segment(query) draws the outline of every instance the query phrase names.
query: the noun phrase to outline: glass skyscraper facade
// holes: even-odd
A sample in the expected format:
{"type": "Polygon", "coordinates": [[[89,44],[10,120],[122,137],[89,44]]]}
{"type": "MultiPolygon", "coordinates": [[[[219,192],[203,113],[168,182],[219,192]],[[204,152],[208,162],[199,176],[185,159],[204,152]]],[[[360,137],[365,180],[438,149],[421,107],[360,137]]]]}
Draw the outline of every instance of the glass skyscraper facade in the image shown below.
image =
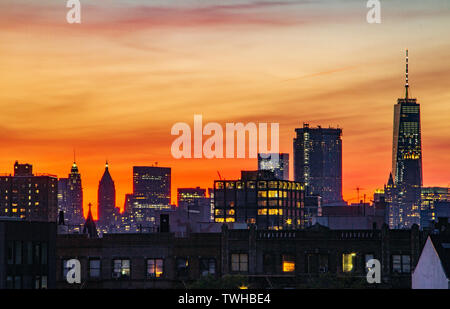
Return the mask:
{"type": "Polygon", "coordinates": [[[277,180],[270,171],[248,171],[242,172],[241,179],[237,180],[224,181],[220,180],[214,182],[214,212],[215,222],[224,223],[239,223],[254,224],[260,229],[271,229],[276,230],[301,228],[304,206],[304,186],[298,182],[277,180]]]}
{"type": "Polygon", "coordinates": [[[305,184],[307,195],[318,195],[322,197],[323,204],[343,204],[342,193],[342,129],[338,128],[323,128],[319,126],[316,128],[311,128],[308,124],[304,124],[302,128],[295,129],[296,133],[293,144],[294,162],[294,180],[305,184]]]}
{"type": "Polygon", "coordinates": [[[393,148],[392,159],[392,173],[393,183],[390,200],[389,222],[390,228],[409,228],[413,224],[420,224],[420,204],[422,180],[422,152],[421,137],[420,114],[420,106],[415,98],[410,98],[408,76],[408,50],[406,56],[406,73],[405,98],[399,98],[394,108],[393,148]]]}
{"type": "Polygon", "coordinates": [[[151,219],[150,213],[156,209],[166,209],[170,208],[171,202],[171,168],[166,167],[148,166],[133,166],[133,186],[132,211],[137,223],[144,223],[151,219]]]}

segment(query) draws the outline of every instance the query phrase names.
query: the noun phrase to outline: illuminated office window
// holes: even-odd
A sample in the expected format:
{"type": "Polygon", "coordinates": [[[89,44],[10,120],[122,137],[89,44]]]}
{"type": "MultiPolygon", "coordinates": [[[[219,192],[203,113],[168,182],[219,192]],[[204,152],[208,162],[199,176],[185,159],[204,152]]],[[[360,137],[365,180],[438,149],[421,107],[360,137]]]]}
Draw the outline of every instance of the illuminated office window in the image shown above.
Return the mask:
{"type": "Polygon", "coordinates": [[[356,263],[356,253],[346,253],[342,255],[343,268],[343,272],[351,272],[355,270],[356,263]]]}
{"type": "Polygon", "coordinates": [[[295,270],[295,260],[293,256],[291,255],[283,255],[282,258],[282,268],[283,272],[294,272],[295,270]]]}

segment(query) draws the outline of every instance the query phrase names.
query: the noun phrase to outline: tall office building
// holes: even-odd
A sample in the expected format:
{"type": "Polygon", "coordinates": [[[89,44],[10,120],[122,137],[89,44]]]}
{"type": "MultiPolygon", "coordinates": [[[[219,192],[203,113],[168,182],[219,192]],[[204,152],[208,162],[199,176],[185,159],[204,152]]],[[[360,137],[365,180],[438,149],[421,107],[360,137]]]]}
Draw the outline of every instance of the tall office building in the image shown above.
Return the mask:
{"type": "Polygon", "coordinates": [[[206,189],[202,189],[202,188],[197,187],[195,188],[178,188],[177,191],[177,203],[178,207],[185,208],[187,208],[191,206],[195,206],[199,201],[200,200],[206,199],[206,189]]]}
{"type": "Polygon", "coordinates": [[[432,222],[437,221],[442,212],[440,208],[446,208],[450,211],[450,188],[446,187],[422,187],[421,190],[420,218],[420,229],[428,228],[432,227],[432,222]]]}
{"type": "Polygon", "coordinates": [[[71,171],[67,178],[60,178],[58,181],[58,209],[64,211],[64,216],[66,223],[70,226],[79,226],[83,224],[85,220],[83,214],[83,192],[81,178],[76,162],[74,161],[72,166],[71,171]]]}
{"type": "Polygon", "coordinates": [[[294,164],[294,180],[306,184],[307,195],[317,195],[322,196],[322,205],[339,204],[343,204],[342,193],[342,143],[341,136],[343,131],[339,128],[323,128],[319,126],[316,128],[310,128],[308,124],[304,124],[302,128],[295,129],[296,133],[293,144],[294,164]]]}
{"type": "Polygon", "coordinates": [[[113,180],[110,174],[109,169],[108,162],[106,162],[105,169],[104,173],[99,183],[98,192],[98,222],[99,226],[104,227],[108,227],[114,224],[114,222],[116,211],[116,198],[115,185],[113,180]]]}
{"type": "Polygon", "coordinates": [[[171,198],[171,168],[151,166],[133,166],[133,188],[132,211],[137,223],[144,223],[151,219],[151,210],[158,209],[166,209],[170,208],[171,198]]]}
{"type": "Polygon", "coordinates": [[[206,195],[206,189],[197,187],[195,188],[178,188],[177,191],[178,208],[176,209],[179,211],[186,212],[188,220],[194,216],[201,222],[211,222],[211,203],[210,199],[206,195]]]}
{"type": "Polygon", "coordinates": [[[395,188],[392,192],[389,215],[391,228],[408,228],[413,224],[419,224],[420,212],[420,203],[422,180],[422,154],[421,137],[420,114],[420,106],[415,98],[410,97],[408,74],[408,49],[406,52],[406,72],[405,97],[398,99],[394,109],[393,145],[392,162],[392,170],[393,184],[395,188]]]}
{"type": "Polygon", "coordinates": [[[275,177],[281,180],[289,180],[289,153],[272,153],[264,154],[258,153],[258,170],[269,170],[274,172],[275,177]]]}
{"type": "Polygon", "coordinates": [[[290,229],[296,229],[302,227],[304,223],[304,187],[300,182],[284,181],[275,178],[272,171],[242,171],[240,180],[214,181],[214,214],[215,222],[224,223],[230,223],[255,224],[258,229],[271,229],[275,230],[290,229]]]}
{"type": "Polygon", "coordinates": [[[58,213],[57,210],[57,192],[58,180],[56,175],[44,174],[33,174],[32,169],[32,165],[28,164],[20,164],[16,161],[14,165],[14,175],[8,175],[0,176],[0,216],[18,217],[28,221],[37,221],[56,222],[58,213]]]}

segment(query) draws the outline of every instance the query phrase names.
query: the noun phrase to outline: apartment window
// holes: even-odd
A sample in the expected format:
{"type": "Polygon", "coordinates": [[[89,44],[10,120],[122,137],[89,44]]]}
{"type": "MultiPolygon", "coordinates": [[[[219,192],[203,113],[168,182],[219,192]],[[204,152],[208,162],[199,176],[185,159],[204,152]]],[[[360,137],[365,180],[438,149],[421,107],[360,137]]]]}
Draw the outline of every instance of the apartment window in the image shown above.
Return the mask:
{"type": "Polygon", "coordinates": [[[129,278],[130,276],[130,260],[128,259],[114,259],[113,262],[113,272],[112,274],[113,278],[129,278]]]}
{"type": "Polygon", "coordinates": [[[213,275],[215,275],[216,271],[216,260],[213,258],[203,258],[201,259],[200,260],[200,271],[202,276],[213,275]]]}
{"type": "Polygon", "coordinates": [[[24,248],[24,259],[26,259],[26,264],[33,264],[33,249],[32,242],[29,241],[25,243],[24,248]]]}
{"type": "Polygon", "coordinates": [[[150,278],[157,278],[162,277],[163,273],[163,259],[148,259],[147,262],[147,277],[150,278]]]}
{"type": "Polygon", "coordinates": [[[20,241],[15,241],[15,264],[17,265],[22,264],[22,242],[20,241]]]}
{"type": "Polygon", "coordinates": [[[67,272],[68,273],[70,269],[67,265],[67,262],[70,260],[68,259],[63,259],[62,262],[62,279],[65,280],[66,280],[67,276],[67,272]]]}
{"type": "Polygon", "coordinates": [[[47,281],[47,275],[46,277],[45,275],[41,277],[41,288],[43,289],[47,289],[48,287],[47,283],[48,279],[47,281]]]}
{"type": "Polygon", "coordinates": [[[372,259],[374,259],[374,255],[372,254],[366,254],[365,257],[365,264],[364,266],[367,273],[369,270],[369,268],[367,266],[367,262],[372,259]]]}
{"type": "Polygon", "coordinates": [[[342,256],[342,268],[343,272],[351,272],[355,271],[356,265],[356,253],[344,253],[342,256]]]}
{"type": "Polygon", "coordinates": [[[232,271],[235,272],[247,272],[248,270],[248,254],[245,254],[242,253],[238,254],[232,254],[231,260],[232,262],[232,271]]]}
{"type": "Polygon", "coordinates": [[[100,259],[96,258],[89,260],[89,277],[92,278],[100,278],[101,268],[101,263],[100,259]]]}
{"type": "Polygon", "coordinates": [[[45,275],[42,276],[38,275],[39,276],[35,276],[35,289],[46,289],[48,288],[47,281],[47,276],[45,275]]]}
{"type": "MultiPolygon", "coordinates": [[[[14,262],[14,242],[10,241],[8,241],[7,248],[7,263],[9,264],[13,264],[14,262]]],[[[11,278],[11,283],[12,281],[12,276],[11,278]]]]}
{"type": "Polygon", "coordinates": [[[307,272],[310,273],[326,273],[328,272],[328,268],[329,256],[326,254],[319,254],[311,253],[307,255],[307,272]]]}
{"type": "Polygon", "coordinates": [[[295,270],[295,259],[293,255],[283,254],[282,257],[282,271],[285,272],[294,272],[295,270]]]}
{"type": "Polygon", "coordinates": [[[47,242],[46,244],[45,242],[41,244],[41,264],[42,264],[46,265],[47,263],[48,253],[47,246],[47,242]]]}
{"type": "Polygon", "coordinates": [[[34,244],[34,263],[36,264],[40,264],[41,262],[41,245],[39,243],[35,243],[37,244],[34,244]]]}
{"type": "Polygon", "coordinates": [[[392,271],[395,273],[410,273],[410,256],[408,255],[393,255],[392,258],[392,271]]]}
{"type": "Polygon", "coordinates": [[[22,277],[20,276],[14,276],[14,289],[21,289],[22,287],[22,277]]]}
{"type": "Polygon", "coordinates": [[[274,273],[275,271],[275,266],[274,257],[272,254],[268,253],[266,253],[265,255],[264,253],[263,264],[264,273],[269,274],[274,273]]]}
{"type": "Polygon", "coordinates": [[[183,277],[184,277],[188,275],[189,267],[189,262],[187,258],[178,258],[176,259],[177,275],[183,277]]]}
{"type": "Polygon", "coordinates": [[[11,276],[7,276],[6,281],[6,288],[8,289],[12,289],[14,288],[13,277],[11,276]]]}

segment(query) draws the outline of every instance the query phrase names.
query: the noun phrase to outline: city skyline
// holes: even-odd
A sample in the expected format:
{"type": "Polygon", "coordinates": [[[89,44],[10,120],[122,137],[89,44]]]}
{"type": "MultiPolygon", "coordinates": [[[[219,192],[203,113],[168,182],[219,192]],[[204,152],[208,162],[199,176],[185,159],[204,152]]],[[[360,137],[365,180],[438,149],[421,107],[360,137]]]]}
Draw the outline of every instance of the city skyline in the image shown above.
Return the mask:
{"type": "Polygon", "coordinates": [[[343,199],[356,201],[356,187],[366,188],[360,193],[370,196],[376,188],[382,188],[391,169],[393,101],[404,93],[404,49],[409,48],[411,93],[421,104],[424,186],[448,186],[450,136],[447,131],[450,75],[450,63],[445,61],[450,45],[445,39],[450,23],[448,1],[408,1],[408,7],[401,7],[399,0],[383,4],[383,21],[379,26],[365,23],[366,7],[356,1],[323,3],[230,1],[227,5],[212,1],[205,6],[193,1],[175,2],[173,6],[157,0],[151,3],[115,1],[83,8],[82,24],[77,27],[64,22],[66,7],[43,0],[38,4],[20,0],[0,3],[0,43],[10,47],[3,52],[8,61],[0,63],[0,68],[9,74],[0,77],[1,143],[9,146],[0,148],[0,173],[10,173],[13,161],[32,163],[35,170],[64,177],[70,170],[73,147],[77,152],[77,164],[83,179],[85,215],[89,201],[96,207],[98,182],[102,176],[105,159],[109,159],[111,174],[117,186],[117,206],[123,208],[125,194],[132,192],[132,166],[157,164],[172,168],[172,203],[176,201],[176,189],[182,187],[211,187],[218,170],[225,179],[237,179],[241,170],[257,169],[257,159],[190,159],[176,160],[170,156],[171,126],[178,121],[192,123],[192,114],[201,113],[206,122],[280,122],[280,150],[293,158],[291,145],[296,129],[306,122],[314,126],[343,128],[343,199]],[[128,14],[121,15],[123,7],[128,14]]]}

